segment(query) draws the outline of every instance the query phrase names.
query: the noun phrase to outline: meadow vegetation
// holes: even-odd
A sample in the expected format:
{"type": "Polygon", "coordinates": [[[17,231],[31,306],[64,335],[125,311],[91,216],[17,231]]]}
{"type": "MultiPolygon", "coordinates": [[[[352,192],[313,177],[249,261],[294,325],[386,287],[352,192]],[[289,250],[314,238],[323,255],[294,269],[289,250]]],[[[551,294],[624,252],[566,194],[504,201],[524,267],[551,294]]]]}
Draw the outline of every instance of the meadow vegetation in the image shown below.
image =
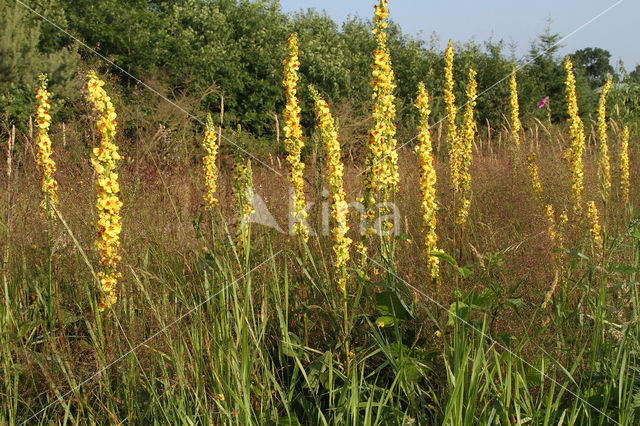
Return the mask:
{"type": "Polygon", "coordinates": [[[2,32],[23,36],[0,38],[9,65],[0,69],[0,102],[3,134],[1,188],[0,419],[7,424],[531,424],[637,424],[640,420],[639,333],[640,227],[637,75],[584,65],[604,52],[586,48],[566,58],[557,57],[557,36],[548,31],[533,43],[530,63],[514,63],[502,53],[502,43],[449,44],[444,53],[408,37],[388,19],[388,3],[377,2],[373,22],[350,18],[340,29],[326,16],[313,12],[285,17],[276,2],[216,1],[126,2],[120,20],[112,19],[114,1],[80,2],[49,0],[35,8],[133,73],[120,75],[44,23],[34,28],[30,12],[18,4],[2,4],[2,32]],[[140,74],[145,85],[172,92],[169,104],[131,77],[140,74]],[[265,210],[273,217],[270,227],[255,221],[265,210]],[[131,22],[129,44],[120,39],[131,22]],[[143,22],[158,24],[153,34],[143,22]]]}

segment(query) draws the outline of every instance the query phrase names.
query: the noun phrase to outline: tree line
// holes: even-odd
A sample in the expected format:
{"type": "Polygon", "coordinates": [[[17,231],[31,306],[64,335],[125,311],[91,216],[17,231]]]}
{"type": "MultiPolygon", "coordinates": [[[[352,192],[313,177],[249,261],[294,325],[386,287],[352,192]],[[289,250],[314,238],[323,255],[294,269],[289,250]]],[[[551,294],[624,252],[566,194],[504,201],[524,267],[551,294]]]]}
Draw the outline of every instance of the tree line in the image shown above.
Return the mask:
{"type": "MultiPolygon", "coordinates": [[[[122,97],[139,100],[141,88],[136,80],[115,71],[74,40],[79,40],[134,75],[172,97],[185,101],[193,114],[200,117],[220,109],[220,97],[224,96],[225,126],[235,128],[239,126],[257,136],[272,136],[275,131],[274,116],[282,111],[285,100],[281,83],[287,35],[292,32],[298,33],[301,65],[300,97],[304,113],[303,121],[310,129],[312,121],[311,101],[306,84],[312,84],[333,104],[349,104],[353,114],[366,116],[371,99],[370,68],[374,46],[370,20],[352,16],[339,26],[326,13],[313,10],[286,14],[276,0],[39,0],[28,3],[37,14],[16,2],[3,2],[0,9],[0,108],[2,119],[22,125],[32,111],[33,95],[40,72],[48,72],[54,98],[52,110],[63,119],[73,117],[81,94],[78,70],[92,66],[111,73],[122,97]],[[69,35],[42,19],[38,13],[67,31],[69,35]]],[[[477,100],[478,123],[503,123],[509,100],[508,75],[516,66],[523,125],[536,119],[558,122],[565,119],[563,56],[559,54],[560,35],[553,33],[549,27],[532,42],[527,57],[517,59],[505,41],[456,42],[454,66],[457,99],[464,100],[464,85],[469,66],[477,70],[479,92],[496,85],[477,100]],[[550,115],[534,107],[545,97],[549,97],[550,115]]],[[[396,74],[399,127],[415,128],[417,118],[412,103],[419,82],[423,81],[432,94],[433,116],[438,121],[443,115],[443,53],[436,35],[427,41],[403,33],[399,25],[392,22],[389,29],[389,44],[393,67],[396,74]]],[[[581,115],[586,119],[595,118],[599,90],[610,75],[614,80],[609,105],[617,105],[623,119],[629,122],[640,115],[640,66],[628,74],[621,63],[614,69],[609,51],[596,47],[586,47],[573,53],[581,115]]],[[[140,105],[141,112],[154,115],[153,105],[140,105]]]]}

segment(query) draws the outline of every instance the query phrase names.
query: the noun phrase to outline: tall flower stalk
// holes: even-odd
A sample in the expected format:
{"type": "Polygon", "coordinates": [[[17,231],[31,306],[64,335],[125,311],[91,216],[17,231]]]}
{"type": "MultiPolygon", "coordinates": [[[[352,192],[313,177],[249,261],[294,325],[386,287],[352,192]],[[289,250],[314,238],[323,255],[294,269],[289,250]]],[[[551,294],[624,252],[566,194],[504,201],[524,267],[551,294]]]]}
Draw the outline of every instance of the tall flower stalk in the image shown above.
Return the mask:
{"type": "Polygon", "coordinates": [[[623,129],[622,136],[620,160],[620,189],[621,193],[625,206],[627,206],[629,202],[630,174],[629,176],[629,157],[628,153],[629,133],[629,129],[627,125],[623,129]]]}
{"type": "Polygon", "coordinates": [[[514,144],[514,165],[516,165],[517,161],[520,144],[520,135],[521,125],[519,117],[519,107],[517,87],[516,68],[514,67],[511,75],[510,84],[510,95],[511,117],[511,128],[513,136],[514,144]]]}
{"type": "Polygon", "coordinates": [[[583,123],[579,116],[578,106],[576,92],[576,83],[575,76],[572,70],[573,66],[569,57],[567,56],[564,66],[567,73],[567,77],[565,82],[566,96],[569,118],[571,145],[567,155],[572,178],[572,189],[573,209],[574,215],[579,216],[582,211],[582,201],[583,181],[584,177],[583,170],[583,162],[582,158],[585,145],[585,136],[583,123]]]}
{"type": "Polygon", "coordinates": [[[543,190],[539,175],[539,169],[537,163],[537,158],[536,154],[532,152],[527,156],[528,168],[533,192],[536,199],[540,202],[542,201],[542,196],[543,190]]]}
{"type": "Polygon", "coordinates": [[[58,198],[57,194],[58,184],[55,178],[56,165],[54,161],[51,157],[52,151],[52,143],[48,133],[51,121],[50,110],[50,99],[51,93],[47,91],[47,75],[42,73],[39,77],[40,85],[36,92],[36,101],[37,101],[35,122],[38,130],[36,134],[36,144],[38,149],[37,158],[37,164],[42,175],[41,180],[41,185],[44,197],[41,205],[44,213],[50,220],[51,216],[51,210],[58,202],[58,198]]]}
{"type": "Polygon", "coordinates": [[[331,213],[335,224],[332,230],[334,241],[333,249],[334,259],[334,266],[337,278],[337,287],[342,296],[344,315],[344,328],[347,369],[349,369],[351,354],[349,348],[349,329],[347,280],[349,276],[346,267],[350,256],[349,251],[352,241],[346,234],[349,229],[348,220],[348,206],[343,185],[343,165],[339,140],[333,117],[325,100],[321,98],[315,89],[311,89],[314,103],[317,126],[321,133],[327,157],[328,180],[330,187],[330,195],[333,201],[331,213]]]}
{"type": "Polygon", "coordinates": [[[250,159],[245,165],[240,160],[235,160],[233,168],[233,193],[238,216],[238,225],[236,233],[236,247],[241,258],[245,258],[248,253],[250,237],[250,217],[255,211],[253,207],[253,177],[250,159]]]}
{"type": "Polygon", "coordinates": [[[560,223],[558,224],[555,217],[555,210],[551,204],[545,206],[545,215],[547,219],[548,227],[548,235],[555,249],[561,249],[554,251],[553,259],[556,275],[556,279],[553,285],[546,293],[542,308],[544,309],[553,295],[557,287],[557,281],[558,275],[561,275],[563,268],[563,258],[562,249],[564,249],[564,240],[562,232],[562,228],[566,222],[566,216],[564,212],[560,215],[560,223]]]}
{"type": "Polygon", "coordinates": [[[588,214],[590,225],[590,232],[592,239],[593,245],[595,250],[597,254],[603,255],[603,250],[602,229],[600,223],[598,212],[597,208],[594,201],[588,201],[588,214]]]}
{"type": "Polygon", "coordinates": [[[450,161],[450,176],[452,188],[454,192],[454,211],[456,208],[456,194],[458,190],[460,174],[461,151],[456,121],[457,111],[455,104],[455,95],[453,91],[454,86],[453,71],[453,62],[454,56],[452,40],[450,39],[445,52],[445,66],[444,71],[445,75],[444,90],[444,96],[446,117],[447,139],[450,161]]]}
{"type": "MultiPolygon", "coordinates": [[[[51,93],[47,91],[47,74],[39,74],[40,87],[36,91],[36,112],[35,121],[37,129],[36,138],[36,143],[38,150],[36,161],[41,173],[41,186],[43,193],[43,199],[41,205],[48,222],[48,272],[50,313],[53,312],[53,296],[55,292],[56,309],[61,341],[63,334],[63,329],[61,317],[59,287],[58,282],[54,280],[53,273],[54,269],[53,248],[53,220],[52,211],[58,203],[58,197],[57,192],[58,184],[55,178],[56,164],[51,157],[52,151],[52,143],[48,133],[51,121],[50,110],[50,99],[51,93]]],[[[11,156],[8,156],[9,176],[11,167],[11,156]]]]}
{"type": "Polygon", "coordinates": [[[465,110],[463,132],[462,139],[460,144],[459,161],[460,166],[457,192],[459,192],[460,204],[456,220],[461,227],[462,238],[464,234],[464,226],[468,217],[471,200],[471,179],[470,168],[472,160],[472,149],[475,136],[475,129],[474,108],[476,104],[477,92],[476,71],[469,68],[468,83],[466,91],[467,99],[465,110]]]}
{"type": "MultiPolygon", "coordinates": [[[[388,208],[383,206],[374,211],[377,202],[388,203],[395,193],[399,179],[397,161],[396,142],[395,135],[396,131],[395,120],[396,113],[395,98],[393,91],[395,87],[395,75],[392,69],[387,40],[387,18],[389,13],[386,0],[380,0],[379,4],[375,6],[374,27],[372,31],[376,40],[376,48],[373,53],[372,74],[373,100],[372,115],[373,127],[369,130],[368,137],[369,154],[365,163],[365,171],[363,175],[363,186],[365,190],[364,201],[369,229],[369,234],[373,231],[370,227],[377,213],[381,215],[388,212],[388,208]]],[[[393,226],[390,222],[380,223],[381,233],[389,232],[393,226]]]]}
{"type": "Polygon", "coordinates": [[[420,119],[418,127],[418,142],[417,149],[420,174],[420,186],[423,221],[423,231],[425,235],[425,244],[428,267],[428,274],[432,284],[438,289],[440,284],[439,267],[439,258],[434,254],[438,253],[436,227],[437,223],[436,214],[438,208],[436,200],[436,183],[437,179],[433,157],[429,122],[430,110],[428,90],[421,81],[418,86],[418,91],[415,103],[420,115],[420,119]]]}
{"type": "Polygon", "coordinates": [[[205,186],[206,188],[204,196],[207,209],[213,209],[218,203],[216,196],[218,172],[218,168],[216,164],[218,149],[216,130],[210,114],[207,115],[206,127],[204,135],[203,146],[205,153],[203,160],[203,168],[205,176],[205,186]]]}
{"type": "Polygon", "coordinates": [[[87,76],[88,80],[87,85],[88,99],[93,105],[98,117],[96,125],[101,138],[99,147],[93,149],[91,163],[97,175],[96,185],[97,195],[96,207],[98,214],[96,225],[98,236],[96,244],[100,257],[100,263],[103,268],[97,275],[101,283],[103,292],[99,306],[100,310],[110,309],[117,301],[117,280],[122,276],[117,270],[117,264],[121,260],[119,235],[122,227],[120,212],[122,204],[118,196],[120,188],[118,182],[117,161],[121,159],[114,139],[117,131],[116,114],[110,98],[103,88],[104,82],[98,78],[94,71],[90,71],[87,76]]]}
{"type": "Polygon", "coordinates": [[[611,184],[610,161],[607,140],[606,104],[606,97],[611,87],[612,81],[610,77],[603,87],[599,101],[598,108],[598,136],[600,144],[600,147],[598,159],[598,176],[601,184],[602,196],[605,207],[605,217],[606,215],[606,208],[611,184]]]}
{"type": "Polygon", "coordinates": [[[286,101],[286,106],[284,111],[285,123],[284,131],[285,135],[284,143],[288,154],[287,159],[290,165],[289,178],[293,191],[294,203],[293,201],[294,231],[305,243],[308,239],[308,231],[303,222],[307,217],[303,175],[305,165],[301,160],[301,151],[303,147],[302,132],[300,121],[300,106],[296,95],[297,91],[298,72],[299,68],[297,34],[291,34],[287,42],[289,56],[284,61],[284,74],[283,85],[285,89],[286,101]]]}

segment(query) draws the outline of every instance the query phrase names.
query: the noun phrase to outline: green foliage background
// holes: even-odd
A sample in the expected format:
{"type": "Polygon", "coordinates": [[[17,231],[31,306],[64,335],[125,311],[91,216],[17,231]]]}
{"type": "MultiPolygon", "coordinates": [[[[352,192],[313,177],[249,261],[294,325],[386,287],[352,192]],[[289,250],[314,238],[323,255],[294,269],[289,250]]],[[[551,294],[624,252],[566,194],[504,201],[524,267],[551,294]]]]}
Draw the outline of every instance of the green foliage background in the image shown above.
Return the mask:
{"type": "MultiPolygon", "coordinates": [[[[300,94],[306,127],[310,128],[312,116],[306,85],[310,82],[334,104],[349,104],[351,111],[366,117],[370,96],[370,60],[374,44],[369,21],[353,16],[340,26],[324,13],[313,10],[291,14],[284,13],[277,0],[184,0],[174,1],[152,0],[37,0],[28,5],[131,73],[174,98],[188,99],[191,112],[198,116],[219,110],[220,95],[225,94],[225,126],[235,129],[239,125],[259,137],[272,137],[275,132],[273,116],[281,111],[284,105],[281,83],[286,38],[289,32],[299,32],[301,68],[300,94]]],[[[137,82],[96,61],[95,55],[85,49],[78,49],[74,40],[17,3],[7,2],[0,6],[0,49],[3,59],[0,69],[0,107],[5,118],[23,124],[31,110],[31,95],[40,72],[49,72],[58,108],[65,100],[72,103],[79,98],[75,75],[79,60],[115,72],[124,96],[137,91],[137,82]]],[[[553,121],[565,119],[563,58],[558,54],[560,37],[548,27],[531,45],[528,57],[519,59],[508,53],[503,41],[456,43],[455,73],[458,103],[464,99],[464,89],[468,66],[478,70],[479,92],[497,85],[478,100],[478,123],[503,123],[502,113],[508,105],[507,75],[515,64],[518,68],[518,81],[523,125],[534,119],[546,119],[546,114],[534,107],[541,98],[550,96],[553,121]]],[[[416,116],[411,105],[419,81],[423,81],[432,94],[433,116],[437,121],[443,116],[442,85],[443,56],[436,35],[429,42],[406,35],[397,24],[391,23],[389,30],[391,55],[396,76],[400,128],[414,129],[416,116]]],[[[621,65],[617,73],[609,62],[610,54],[605,49],[587,47],[573,53],[578,79],[578,94],[582,117],[594,118],[599,89],[609,74],[616,80],[611,95],[625,119],[638,118],[640,109],[636,98],[640,81],[638,69],[628,74],[621,65]]],[[[150,107],[146,113],[155,115],[150,107]]]]}

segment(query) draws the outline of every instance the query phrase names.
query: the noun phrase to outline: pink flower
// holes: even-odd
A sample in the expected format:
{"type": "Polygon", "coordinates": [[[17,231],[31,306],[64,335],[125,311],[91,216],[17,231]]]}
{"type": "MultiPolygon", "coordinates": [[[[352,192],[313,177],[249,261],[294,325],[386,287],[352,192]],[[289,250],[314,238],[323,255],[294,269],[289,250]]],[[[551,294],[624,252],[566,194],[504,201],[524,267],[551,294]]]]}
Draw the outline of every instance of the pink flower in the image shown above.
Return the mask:
{"type": "Polygon", "coordinates": [[[537,107],[538,109],[542,109],[546,104],[548,100],[548,97],[544,97],[539,103],[537,107]]]}

